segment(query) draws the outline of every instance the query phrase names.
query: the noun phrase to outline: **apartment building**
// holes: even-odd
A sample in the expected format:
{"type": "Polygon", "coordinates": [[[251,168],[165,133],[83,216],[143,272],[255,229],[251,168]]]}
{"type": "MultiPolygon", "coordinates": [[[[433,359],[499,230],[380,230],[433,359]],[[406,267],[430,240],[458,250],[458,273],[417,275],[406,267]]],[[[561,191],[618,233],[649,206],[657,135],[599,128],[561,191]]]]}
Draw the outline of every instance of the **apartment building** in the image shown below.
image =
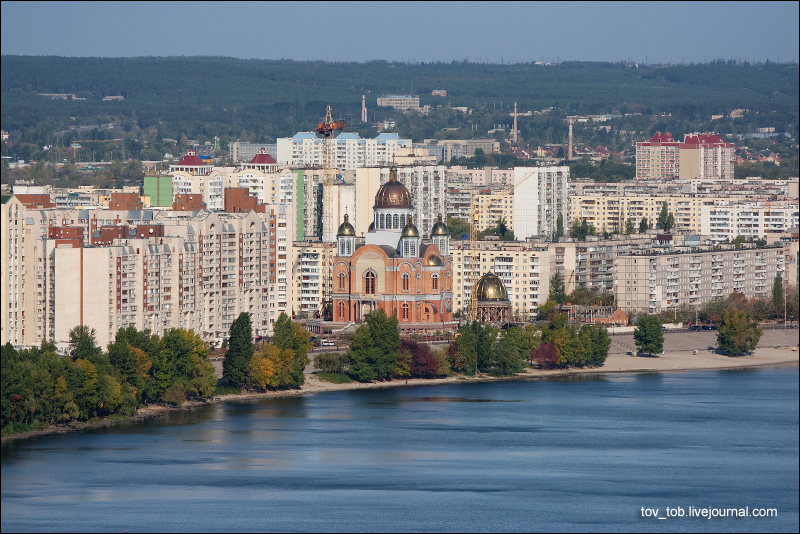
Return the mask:
{"type": "Polygon", "coordinates": [[[247,162],[251,161],[255,156],[263,151],[274,159],[277,159],[277,143],[253,143],[236,141],[229,144],[231,162],[235,164],[247,162]]]}
{"type": "Polygon", "coordinates": [[[263,213],[156,212],[113,212],[102,210],[27,209],[16,197],[4,198],[2,252],[10,261],[2,268],[3,306],[9,312],[8,321],[3,321],[2,341],[22,345],[36,345],[47,339],[66,344],[70,329],[82,323],[96,330],[98,343],[102,346],[111,341],[119,328],[133,326],[160,334],[173,327],[191,328],[210,341],[226,337],[232,321],[243,311],[250,313],[255,335],[269,335],[280,312],[291,313],[292,287],[289,277],[294,219],[290,205],[274,204],[266,206],[263,213]]]}
{"type": "Polygon", "coordinates": [[[458,244],[451,244],[450,252],[453,258],[453,294],[454,310],[464,315],[468,307],[473,282],[488,272],[493,272],[503,281],[512,307],[512,315],[515,320],[525,321],[535,319],[538,307],[548,299],[551,273],[550,251],[547,246],[521,242],[482,241],[477,244],[478,250],[478,264],[473,268],[471,264],[471,254],[469,249],[458,244]]]}
{"type": "Polygon", "coordinates": [[[670,133],[657,132],[649,141],[636,143],[636,180],[670,180],[715,179],[732,180],[734,176],[734,167],[735,161],[734,144],[725,142],[719,135],[707,133],[686,134],[683,142],[676,142],[670,133]]]}
{"type": "Polygon", "coordinates": [[[525,239],[536,236],[542,239],[552,239],[556,232],[558,215],[561,215],[564,221],[569,221],[569,166],[551,166],[547,167],[514,167],[513,212],[513,226],[516,239],[525,239]]]}
{"type": "Polygon", "coordinates": [[[675,228],[701,234],[701,218],[704,208],[726,201],[727,198],[704,197],[689,195],[591,195],[570,195],[569,219],[565,218],[565,231],[571,222],[585,220],[600,232],[618,233],[624,231],[627,220],[631,220],[637,230],[642,219],[646,218],[651,228],[655,227],[664,203],[666,203],[668,212],[674,213],[675,228]]]}
{"type": "Polygon", "coordinates": [[[291,272],[293,288],[293,293],[292,309],[297,316],[308,318],[321,317],[323,298],[326,291],[331,292],[331,278],[332,260],[336,252],[336,242],[304,241],[302,242],[294,242],[292,247],[291,272]]]}
{"type": "Polygon", "coordinates": [[[749,239],[766,239],[772,244],[782,236],[789,233],[791,229],[800,226],[798,204],[790,202],[738,203],[723,201],[710,205],[705,205],[701,209],[699,230],[701,234],[710,236],[713,242],[717,243],[733,241],[737,236],[743,236],[749,239]]]}
{"type": "Polygon", "coordinates": [[[396,133],[382,133],[373,139],[363,139],[356,133],[344,132],[328,140],[329,146],[325,147],[325,140],[316,136],[314,132],[300,132],[289,138],[277,138],[277,161],[279,165],[287,165],[295,167],[322,167],[326,162],[325,151],[330,150],[327,160],[331,166],[339,172],[365,167],[390,165],[398,151],[408,152],[413,150],[411,139],[401,139],[396,133]]]}
{"type": "Polygon", "coordinates": [[[480,149],[485,153],[500,153],[500,143],[493,139],[444,140],[434,139],[425,139],[423,143],[415,145],[415,147],[428,150],[430,154],[434,154],[441,158],[442,163],[449,163],[453,157],[473,157],[476,150],[480,149]]]}
{"type": "Polygon", "coordinates": [[[377,107],[389,107],[403,111],[407,111],[409,110],[416,111],[420,108],[418,95],[383,95],[378,97],[377,98],[377,107]]]}
{"type": "Polygon", "coordinates": [[[699,307],[716,298],[723,298],[734,292],[739,292],[750,298],[769,298],[775,275],[784,273],[784,251],[782,247],[769,247],[736,249],[732,247],[725,249],[706,249],[683,247],[661,252],[652,251],[629,254],[619,254],[614,261],[614,292],[617,298],[617,305],[627,313],[647,313],[654,314],[676,309],[681,306],[699,307]]]}

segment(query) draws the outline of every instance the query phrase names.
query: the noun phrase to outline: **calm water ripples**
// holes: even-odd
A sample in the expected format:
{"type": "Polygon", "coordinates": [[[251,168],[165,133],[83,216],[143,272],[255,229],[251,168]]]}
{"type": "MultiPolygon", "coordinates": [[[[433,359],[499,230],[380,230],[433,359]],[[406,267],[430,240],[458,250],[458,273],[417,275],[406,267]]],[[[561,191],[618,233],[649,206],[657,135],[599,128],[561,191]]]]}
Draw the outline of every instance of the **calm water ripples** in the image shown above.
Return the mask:
{"type": "Polygon", "coordinates": [[[2,446],[2,531],[140,532],[145,531],[497,531],[664,531],[798,531],[798,368],[793,367],[750,370],[613,375],[542,381],[520,381],[337,392],[293,398],[214,405],[141,424],[10,442],[2,446]],[[777,508],[777,519],[641,518],[641,507],[658,508],[662,517],[665,507],[777,508]]]}

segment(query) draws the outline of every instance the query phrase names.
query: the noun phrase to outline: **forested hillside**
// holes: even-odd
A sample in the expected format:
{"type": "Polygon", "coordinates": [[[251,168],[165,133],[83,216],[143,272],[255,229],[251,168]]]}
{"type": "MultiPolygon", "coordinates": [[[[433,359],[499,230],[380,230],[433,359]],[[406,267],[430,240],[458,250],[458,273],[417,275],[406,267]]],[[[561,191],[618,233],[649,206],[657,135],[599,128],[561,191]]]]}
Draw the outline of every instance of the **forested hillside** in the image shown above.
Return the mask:
{"type": "MultiPolygon", "coordinates": [[[[555,108],[550,114],[520,118],[520,135],[529,142],[561,142],[565,131],[564,116],[573,114],[632,113],[617,128],[646,132],[669,128],[676,135],[704,127],[721,132],[749,132],[762,125],[796,136],[798,125],[798,65],[721,62],[699,65],[653,66],[574,62],[555,65],[516,64],[504,65],[461,62],[416,64],[380,61],[361,63],[304,62],[285,60],[248,60],[214,57],[79,58],[4,56],[0,65],[1,121],[22,153],[25,144],[68,146],[70,139],[131,137],[146,144],[163,138],[231,141],[236,139],[264,142],[312,129],[330,103],[337,118],[344,118],[365,136],[376,134],[369,124],[361,124],[361,96],[365,94],[370,121],[395,118],[399,134],[421,142],[424,137],[482,137],[497,124],[510,124],[514,101],[521,112],[555,108]],[[411,116],[376,106],[376,97],[385,94],[419,94],[421,104],[435,107],[428,117],[411,116]],[[52,100],[38,93],[70,93],[83,100],[52,100]],[[736,108],[751,110],[740,120],[726,118],[736,108]],[[466,106],[473,112],[467,116],[450,108],[466,106]],[[108,95],[124,95],[123,101],[102,101],[108,95]],[[446,89],[447,97],[431,96],[433,89],[446,89]],[[69,128],[82,126],[91,134],[72,133],[69,128]],[[112,124],[111,131],[90,128],[112,124]],[[711,115],[726,115],[712,122],[711,115]]],[[[144,160],[157,154],[140,153],[145,145],[133,147],[133,156],[144,160]]]]}

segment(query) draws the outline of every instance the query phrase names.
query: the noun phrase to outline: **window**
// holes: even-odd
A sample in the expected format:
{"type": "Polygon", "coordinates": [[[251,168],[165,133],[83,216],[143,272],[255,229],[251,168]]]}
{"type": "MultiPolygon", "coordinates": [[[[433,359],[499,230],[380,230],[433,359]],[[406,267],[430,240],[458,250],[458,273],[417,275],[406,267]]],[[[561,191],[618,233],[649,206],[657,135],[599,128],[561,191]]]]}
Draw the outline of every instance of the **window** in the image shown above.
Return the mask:
{"type": "Polygon", "coordinates": [[[438,274],[433,274],[431,275],[432,283],[432,289],[434,290],[438,290],[438,274]]]}
{"type": "Polygon", "coordinates": [[[340,320],[341,318],[345,317],[345,306],[344,302],[340,302],[338,305],[339,315],[340,320]]]}
{"type": "Polygon", "coordinates": [[[402,290],[407,292],[409,289],[410,281],[410,277],[408,273],[403,273],[402,277],[402,290]]]}
{"type": "Polygon", "coordinates": [[[407,302],[404,302],[402,306],[402,319],[404,320],[408,320],[409,318],[409,306],[407,302]]]}
{"type": "Polygon", "coordinates": [[[375,281],[376,283],[376,276],[374,272],[368,271],[364,277],[364,294],[375,294],[376,290],[375,291],[376,286],[375,281]]]}
{"type": "Polygon", "coordinates": [[[338,274],[339,285],[339,289],[340,291],[344,291],[345,289],[345,285],[346,275],[343,271],[338,274]]]}

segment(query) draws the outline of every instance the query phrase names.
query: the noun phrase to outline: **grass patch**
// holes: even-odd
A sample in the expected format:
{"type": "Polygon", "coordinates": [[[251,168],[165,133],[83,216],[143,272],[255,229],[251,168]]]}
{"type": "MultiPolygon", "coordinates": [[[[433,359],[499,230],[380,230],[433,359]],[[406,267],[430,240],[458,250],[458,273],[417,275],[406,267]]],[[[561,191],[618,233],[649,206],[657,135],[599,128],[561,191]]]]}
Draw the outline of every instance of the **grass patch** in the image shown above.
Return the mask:
{"type": "Polygon", "coordinates": [[[316,375],[320,380],[338,384],[351,383],[352,379],[347,375],[343,373],[322,372],[318,372],[316,375]]]}

